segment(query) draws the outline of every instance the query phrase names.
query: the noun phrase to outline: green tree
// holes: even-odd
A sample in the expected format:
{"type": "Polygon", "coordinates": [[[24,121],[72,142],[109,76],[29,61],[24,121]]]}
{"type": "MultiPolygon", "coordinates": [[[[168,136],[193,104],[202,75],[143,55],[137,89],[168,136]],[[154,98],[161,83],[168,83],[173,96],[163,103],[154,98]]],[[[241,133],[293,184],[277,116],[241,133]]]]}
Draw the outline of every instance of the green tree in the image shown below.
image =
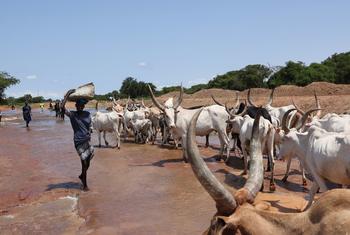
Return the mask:
{"type": "Polygon", "coordinates": [[[20,82],[20,80],[12,76],[5,72],[1,72],[0,70],[0,102],[2,102],[4,101],[5,95],[4,93],[5,89],[20,82]]]}
{"type": "Polygon", "coordinates": [[[125,98],[129,96],[132,98],[142,97],[146,97],[150,96],[148,88],[148,86],[149,84],[154,91],[157,88],[151,83],[146,83],[142,81],[138,82],[137,79],[130,77],[129,77],[125,79],[124,80],[120,89],[120,93],[121,97],[125,98]]]}

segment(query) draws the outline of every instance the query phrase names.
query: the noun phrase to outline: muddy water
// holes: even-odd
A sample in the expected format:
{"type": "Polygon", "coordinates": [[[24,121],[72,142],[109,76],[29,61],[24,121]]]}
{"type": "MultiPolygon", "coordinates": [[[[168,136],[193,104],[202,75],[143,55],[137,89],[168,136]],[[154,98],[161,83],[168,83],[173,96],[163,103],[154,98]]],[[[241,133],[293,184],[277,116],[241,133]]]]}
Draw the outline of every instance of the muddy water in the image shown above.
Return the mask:
{"type": "MultiPolygon", "coordinates": [[[[64,121],[55,120],[52,114],[35,112],[29,129],[25,128],[21,119],[5,121],[0,127],[0,234],[45,234],[48,230],[52,234],[201,234],[207,227],[211,218],[215,212],[215,206],[213,202],[194,177],[190,166],[182,162],[182,152],[169,146],[163,147],[156,145],[138,145],[131,142],[122,143],[121,149],[107,148],[96,148],[96,153],[88,173],[89,192],[81,192],[78,177],[80,170],[80,162],[73,145],[71,128],[68,120],[64,121]]],[[[307,189],[301,186],[301,180],[296,162],[291,165],[293,170],[288,183],[283,183],[279,180],[283,177],[285,164],[277,161],[277,192],[268,193],[268,173],[266,173],[265,192],[259,194],[258,201],[264,201],[270,204],[272,210],[295,212],[301,209],[305,203],[304,197],[307,189]]],[[[214,135],[211,139],[212,148],[201,148],[202,154],[211,170],[232,191],[243,186],[245,179],[240,176],[243,166],[242,161],[236,157],[232,157],[228,166],[214,159],[218,151],[217,140],[214,135]]],[[[93,133],[93,144],[97,144],[96,133],[93,133]]],[[[108,135],[111,145],[115,144],[113,137],[108,135]]],[[[200,138],[200,143],[205,140],[200,138]]]]}

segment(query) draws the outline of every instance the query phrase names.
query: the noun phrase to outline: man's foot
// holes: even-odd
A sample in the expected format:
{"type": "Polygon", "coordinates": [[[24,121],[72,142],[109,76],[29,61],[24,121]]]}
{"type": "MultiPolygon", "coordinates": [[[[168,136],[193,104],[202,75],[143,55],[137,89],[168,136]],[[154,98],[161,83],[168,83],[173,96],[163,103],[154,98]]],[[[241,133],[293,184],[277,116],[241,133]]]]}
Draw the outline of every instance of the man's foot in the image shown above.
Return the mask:
{"type": "Polygon", "coordinates": [[[85,192],[89,191],[89,190],[88,186],[82,186],[82,191],[86,191],[85,192]]]}

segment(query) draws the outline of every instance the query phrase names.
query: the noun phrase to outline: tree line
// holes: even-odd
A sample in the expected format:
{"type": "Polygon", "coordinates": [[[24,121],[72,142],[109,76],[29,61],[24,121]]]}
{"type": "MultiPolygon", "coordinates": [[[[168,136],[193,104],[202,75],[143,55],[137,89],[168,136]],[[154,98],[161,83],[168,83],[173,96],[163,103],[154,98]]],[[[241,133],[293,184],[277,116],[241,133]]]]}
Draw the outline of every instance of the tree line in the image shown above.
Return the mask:
{"type": "MultiPolygon", "coordinates": [[[[198,84],[184,89],[185,93],[192,94],[202,89],[217,88],[236,90],[241,91],[250,88],[274,88],[281,85],[291,85],[304,86],[314,82],[321,81],[342,84],[350,84],[350,52],[334,54],[323,61],[319,63],[312,63],[308,65],[300,61],[287,61],[284,66],[275,67],[273,68],[265,65],[259,64],[248,65],[241,69],[230,71],[224,74],[216,76],[206,84],[198,84]]],[[[149,97],[148,84],[157,95],[161,95],[173,91],[178,91],[180,87],[176,86],[164,87],[158,90],[154,84],[140,81],[132,77],[128,77],[123,80],[120,90],[115,90],[103,95],[95,95],[96,100],[107,100],[112,97],[116,98],[134,98],[149,97]]],[[[0,102],[6,103],[4,92],[7,87],[19,83],[19,80],[5,72],[0,72],[0,102]]],[[[36,101],[42,102],[43,98],[37,97],[36,101]]],[[[18,98],[22,101],[26,96],[18,98]]]]}

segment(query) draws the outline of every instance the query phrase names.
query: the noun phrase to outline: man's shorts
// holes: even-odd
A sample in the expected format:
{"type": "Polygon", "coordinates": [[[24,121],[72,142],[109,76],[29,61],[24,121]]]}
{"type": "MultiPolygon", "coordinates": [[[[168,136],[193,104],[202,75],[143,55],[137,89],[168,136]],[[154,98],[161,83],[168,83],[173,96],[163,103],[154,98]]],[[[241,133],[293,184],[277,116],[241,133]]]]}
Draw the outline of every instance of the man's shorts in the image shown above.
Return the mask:
{"type": "Polygon", "coordinates": [[[89,142],[84,142],[84,143],[76,145],[75,147],[77,152],[81,159],[82,160],[91,160],[94,156],[94,150],[93,146],[91,146],[89,142]]]}

